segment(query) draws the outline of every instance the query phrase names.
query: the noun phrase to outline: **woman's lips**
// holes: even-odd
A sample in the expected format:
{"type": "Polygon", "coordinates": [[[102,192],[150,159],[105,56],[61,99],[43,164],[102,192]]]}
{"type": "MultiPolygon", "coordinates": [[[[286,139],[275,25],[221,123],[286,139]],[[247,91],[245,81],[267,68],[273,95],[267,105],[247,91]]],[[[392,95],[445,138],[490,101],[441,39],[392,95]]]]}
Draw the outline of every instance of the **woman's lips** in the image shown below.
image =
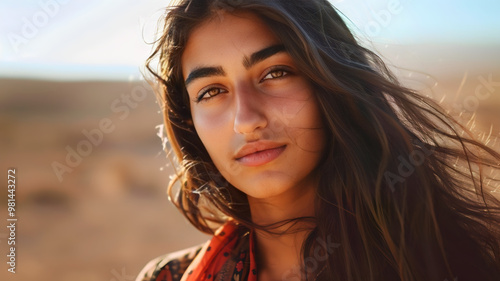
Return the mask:
{"type": "Polygon", "coordinates": [[[279,147],[262,150],[251,153],[239,158],[236,158],[237,161],[246,166],[250,166],[253,167],[263,165],[272,161],[278,157],[285,150],[286,146],[287,145],[284,145],[279,147]]]}

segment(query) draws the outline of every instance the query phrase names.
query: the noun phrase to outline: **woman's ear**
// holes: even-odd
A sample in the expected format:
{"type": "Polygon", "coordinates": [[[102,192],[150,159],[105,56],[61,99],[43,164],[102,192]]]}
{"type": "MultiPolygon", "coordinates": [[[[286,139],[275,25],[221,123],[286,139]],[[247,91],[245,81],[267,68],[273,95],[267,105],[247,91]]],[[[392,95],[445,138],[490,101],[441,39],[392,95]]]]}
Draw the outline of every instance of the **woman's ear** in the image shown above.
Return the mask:
{"type": "Polygon", "coordinates": [[[187,119],[184,121],[187,125],[192,126],[193,126],[194,123],[193,123],[192,119],[187,119]]]}

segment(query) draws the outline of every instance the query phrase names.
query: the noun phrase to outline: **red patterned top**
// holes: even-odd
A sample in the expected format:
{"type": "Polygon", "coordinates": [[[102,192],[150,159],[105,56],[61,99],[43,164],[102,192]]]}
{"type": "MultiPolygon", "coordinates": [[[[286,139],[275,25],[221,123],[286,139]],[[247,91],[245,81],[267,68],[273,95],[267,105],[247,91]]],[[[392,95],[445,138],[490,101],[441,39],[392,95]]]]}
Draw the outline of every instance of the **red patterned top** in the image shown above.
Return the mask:
{"type": "Polygon", "coordinates": [[[203,280],[226,281],[257,281],[257,271],[254,256],[253,233],[244,227],[238,225],[233,222],[228,222],[217,231],[211,240],[201,247],[196,247],[159,257],[149,262],[136,279],[136,281],[196,281],[203,280]]]}

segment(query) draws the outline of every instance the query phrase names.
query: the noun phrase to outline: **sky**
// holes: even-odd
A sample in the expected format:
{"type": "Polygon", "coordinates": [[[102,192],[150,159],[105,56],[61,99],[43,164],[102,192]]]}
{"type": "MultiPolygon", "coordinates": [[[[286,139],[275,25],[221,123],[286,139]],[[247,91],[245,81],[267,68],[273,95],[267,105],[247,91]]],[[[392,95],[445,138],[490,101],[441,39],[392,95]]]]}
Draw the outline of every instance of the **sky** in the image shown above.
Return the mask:
{"type": "MultiPolygon", "coordinates": [[[[11,77],[62,80],[132,80],[140,78],[140,69],[151,50],[151,45],[144,43],[153,41],[157,23],[169,1],[165,0],[79,0],[0,0],[0,77],[11,77]]],[[[348,19],[349,25],[360,38],[367,38],[376,44],[404,45],[419,44],[455,46],[460,45],[480,45],[495,46],[500,44],[500,1],[496,0],[445,0],[441,1],[423,0],[375,0],[371,1],[353,0],[330,0],[348,19]]]]}

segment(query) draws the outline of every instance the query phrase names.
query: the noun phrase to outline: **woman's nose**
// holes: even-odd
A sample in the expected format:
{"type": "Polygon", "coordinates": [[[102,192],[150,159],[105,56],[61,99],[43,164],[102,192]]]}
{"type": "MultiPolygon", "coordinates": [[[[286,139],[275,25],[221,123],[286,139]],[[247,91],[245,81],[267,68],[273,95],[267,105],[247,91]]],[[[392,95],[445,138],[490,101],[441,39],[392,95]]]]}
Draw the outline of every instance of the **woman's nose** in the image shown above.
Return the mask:
{"type": "Polygon", "coordinates": [[[235,106],[234,129],[235,132],[241,134],[247,134],[254,133],[256,130],[265,128],[267,125],[267,120],[265,112],[265,106],[262,95],[255,88],[250,85],[239,85],[235,92],[235,106]]]}

